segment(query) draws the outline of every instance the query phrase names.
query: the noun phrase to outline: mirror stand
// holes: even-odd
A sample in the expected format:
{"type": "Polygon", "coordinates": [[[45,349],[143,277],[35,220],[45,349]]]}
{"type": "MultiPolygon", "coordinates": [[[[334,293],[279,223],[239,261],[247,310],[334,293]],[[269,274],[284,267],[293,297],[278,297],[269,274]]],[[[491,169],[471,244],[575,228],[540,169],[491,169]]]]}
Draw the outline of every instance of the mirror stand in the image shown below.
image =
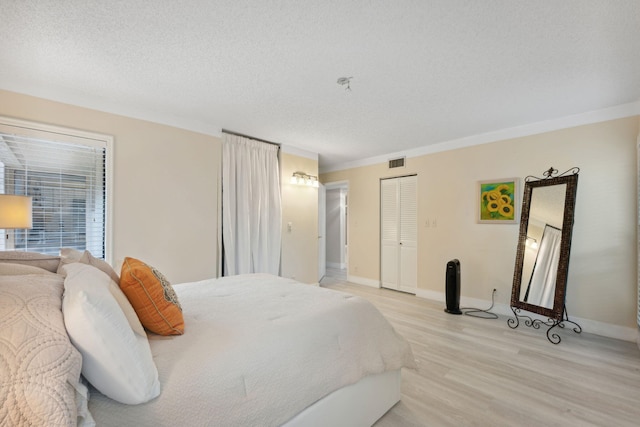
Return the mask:
{"type": "Polygon", "coordinates": [[[556,344],[560,343],[561,339],[557,333],[550,333],[555,327],[564,328],[566,323],[574,324],[573,331],[578,334],[582,332],[581,326],[574,321],[569,320],[565,306],[563,311],[563,315],[561,319],[550,318],[546,321],[539,319],[534,319],[527,315],[521,313],[521,309],[516,307],[510,307],[515,317],[507,319],[508,326],[515,330],[519,325],[519,318],[523,318],[526,326],[539,330],[542,325],[550,327],[546,331],[547,338],[551,343],[556,344]]]}
{"type": "Polygon", "coordinates": [[[573,325],[573,332],[582,333],[582,328],[577,323],[570,320],[566,310],[565,300],[577,188],[579,168],[575,167],[559,175],[557,170],[552,167],[543,174],[543,178],[528,176],[525,181],[520,227],[510,307],[515,317],[507,321],[509,327],[513,329],[519,327],[521,317],[526,326],[536,329],[547,326],[547,338],[553,345],[562,341],[555,328],[563,328],[569,323],[573,325]],[[522,309],[548,318],[547,322],[521,313],[522,309]]]}

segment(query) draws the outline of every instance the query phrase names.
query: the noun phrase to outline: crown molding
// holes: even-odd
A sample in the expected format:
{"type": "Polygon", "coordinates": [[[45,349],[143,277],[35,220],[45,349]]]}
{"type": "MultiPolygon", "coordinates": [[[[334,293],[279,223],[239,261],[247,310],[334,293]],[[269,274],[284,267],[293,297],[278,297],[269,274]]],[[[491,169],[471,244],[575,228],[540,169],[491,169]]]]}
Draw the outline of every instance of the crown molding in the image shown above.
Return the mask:
{"type": "Polygon", "coordinates": [[[409,158],[461,148],[521,137],[590,124],[640,115],[640,101],[637,101],[604,109],[534,123],[476,135],[437,143],[413,149],[381,155],[335,165],[320,169],[320,173],[326,173],[383,163],[391,159],[404,156],[409,158]]]}

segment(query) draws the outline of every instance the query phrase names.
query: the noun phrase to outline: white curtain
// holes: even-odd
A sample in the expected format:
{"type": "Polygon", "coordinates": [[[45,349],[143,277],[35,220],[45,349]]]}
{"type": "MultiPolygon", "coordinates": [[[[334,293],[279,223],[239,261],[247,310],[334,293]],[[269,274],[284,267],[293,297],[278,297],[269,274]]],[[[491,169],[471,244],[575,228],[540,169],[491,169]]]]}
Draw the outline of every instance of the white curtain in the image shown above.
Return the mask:
{"type": "Polygon", "coordinates": [[[249,273],[265,273],[279,275],[281,246],[281,204],[278,157],[278,146],[234,135],[223,133],[222,196],[223,213],[222,228],[224,251],[224,266],[225,276],[249,273]]]}
{"type": "Polygon", "coordinates": [[[545,226],[545,228],[538,251],[536,260],[529,286],[528,303],[548,308],[553,308],[554,302],[556,280],[560,254],[561,230],[550,226],[545,226]]]}

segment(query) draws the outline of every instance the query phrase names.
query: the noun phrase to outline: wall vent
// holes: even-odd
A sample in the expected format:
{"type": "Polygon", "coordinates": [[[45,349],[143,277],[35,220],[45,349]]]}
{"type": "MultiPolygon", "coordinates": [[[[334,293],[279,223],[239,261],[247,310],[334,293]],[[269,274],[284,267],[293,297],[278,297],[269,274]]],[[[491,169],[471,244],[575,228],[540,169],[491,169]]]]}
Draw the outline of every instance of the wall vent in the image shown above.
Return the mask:
{"type": "Polygon", "coordinates": [[[402,157],[400,158],[389,160],[389,166],[390,170],[392,168],[404,167],[405,165],[405,157],[402,157]]]}

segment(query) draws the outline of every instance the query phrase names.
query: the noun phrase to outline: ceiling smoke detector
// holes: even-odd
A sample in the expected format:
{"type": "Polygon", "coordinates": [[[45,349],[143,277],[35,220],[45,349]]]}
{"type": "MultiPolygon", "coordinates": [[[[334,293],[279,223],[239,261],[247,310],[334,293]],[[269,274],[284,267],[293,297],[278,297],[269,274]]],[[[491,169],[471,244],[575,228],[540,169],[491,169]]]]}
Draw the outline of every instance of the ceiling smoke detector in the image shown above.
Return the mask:
{"type": "Polygon", "coordinates": [[[337,82],[339,85],[346,86],[345,89],[351,91],[350,84],[350,82],[353,77],[342,77],[337,79],[337,82]]]}

